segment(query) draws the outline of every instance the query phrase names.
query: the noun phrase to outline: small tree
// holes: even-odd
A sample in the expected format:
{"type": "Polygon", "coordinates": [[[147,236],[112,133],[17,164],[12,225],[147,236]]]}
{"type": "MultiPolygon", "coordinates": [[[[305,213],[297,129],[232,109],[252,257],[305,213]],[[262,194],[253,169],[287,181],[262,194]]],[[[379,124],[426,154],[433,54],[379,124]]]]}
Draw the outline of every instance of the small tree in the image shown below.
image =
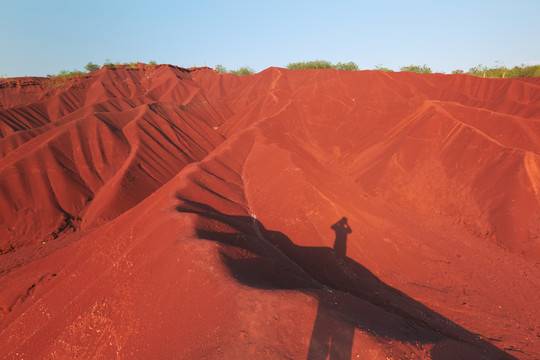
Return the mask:
{"type": "Polygon", "coordinates": [[[218,65],[220,64],[216,65],[214,70],[219,73],[226,74],[224,73],[229,73],[229,71],[222,65],[218,65]]]}
{"type": "Polygon", "coordinates": [[[495,66],[489,68],[483,65],[479,65],[468,70],[467,74],[471,75],[484,77],[491,78],[503,78],[510,77],[508,78],[519,77],[535,77],[540,76],[540,65],[531,65],[521,64],[521,66],[515,66],[512,68],[508,68],[501,63],[502,62],[497,61],[495,66]]]}
{"type": "Polygon", "coordinates": [[[89,72],[95,71],[100,69],[100,67],[99,65],[92,63],[94,62],[89,62],[86,66],[85,64],[85,69],[89,72]]]}
{"type": "Polygon", "coordinates": [[[47,77],[54,78],[70,78],[75,76],[84,75],[87,73],[85,72],[74,69],[73,71],[63,70],[62,70],[57,74],[56,75],[52,74],[47,74],[47,77]]]}
{"type": "Polygon", "coordinates": [[[214,69],[217,72],[223,74],[233,74],[238,76],[249,75],[254,74],[255,72],[251,67],[247,66],[240,67],[239,69],[235,70],[229,70],[225,67],[222,65],[216,65],[214,69]]]}
{"type": "Polygon", "coordinates": [[[148,62],[148,65],[151,66],[156,66],[157,65],[156,61],[151,60],[151,61],[148,62]]]}
{"type": "Polygon", "coordinates": [[[359,68],[357,64],[351,61],[351,62],[344,63],[338,62],[335,66],[334,64],[334,68],[340,70],[355,71],[359,71],[359,68]]]}
{"type": "Polygon", "coordinates": [[[379,64],[375,66],[375,69],[380,71],[387,72],[392,72],[394,71],[390,69],[382,66],[382,64],[379,64]]]}
{"type": "Polygon", "coordinates": [[[231,70],[230,73],[231,73],[238,76],[249,75],[254,74],[255,71],[251,68],[247,66],[242,66],[244,67],[241,67],[237,70],[231,70]]]}
{"type": "Polygon", "coordinates": [[[401,71],[405,71],[418,73],[423,74],[431,74],[432,72],[431,68],[427,67],[427,65],[420,66],[418,65],[412,65],[408,66],[404,66],[400,68],[401,71]]]}
{"type": "Polygon", "coordinates": [[[114,68],[119,64],[117,63],[113,63],[110,59],[106,59],[104,64],[102,65],[105,66],[106,66],[110,68],[114,68]]]}
{"type": "Polygon", "coordinates": [[[287,66],[288,69],[292,69],[296,70],[303,69],[324,69],[333,68],[334,66],[329,61],[323,60],[314,60],[316,61],[303,62],[289,63],[287,66]]]}
{"type": "Polygon", "coordinates": [[[536,77],[540,76],[540,65],[531,65],[521,64],[521,66],[516,66],[512,69],[511,70],[510,76],[515,77],[536,77]]]}
{"type": "Polygon", "coordinates": [[[467,73],[467,74],[477,76],[481,76],[485,77],[488,70],[489,69],[485,66],[481,64],[478,65],[478,66],[470,68],[467,73]]]}

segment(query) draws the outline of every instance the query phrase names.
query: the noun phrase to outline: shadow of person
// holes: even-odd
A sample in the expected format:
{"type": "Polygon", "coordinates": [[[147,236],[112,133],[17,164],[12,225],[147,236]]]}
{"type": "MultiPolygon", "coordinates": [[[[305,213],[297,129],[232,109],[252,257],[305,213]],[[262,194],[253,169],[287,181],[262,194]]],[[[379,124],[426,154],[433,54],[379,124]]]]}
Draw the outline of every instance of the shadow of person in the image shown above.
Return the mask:
{"type": "Polygon", "coordinates": [[[347,237],[352,231],[348,224],[347,219],[348,218],[344,217],[330,227],[335,231],[336,237],[335,235],[334,250],[337,256],[342,258],[346,258],[347,237]]]}
{"type": "MultiPolygon", "coordinates": [[[[342,359],[347,360],[351,358],[355,327],[351,323],[343,322],[336,322],[331,310],[333,304],[320,297],[315,321],[309,346],[307,360],[327,359],[334,360],[342,359]]],[[[335,232],[334,251],[336,256],[341,259],[346,258],[347,235],[353,232],[349,225],[346,217],[344,217],[330,227],[335,232]]]]}
{"type": "Polygon", "coordinates": [[[179,212],[199,215],[196,226],[198,238],[214,241],[220,244],[220,253],[224,262],[236,279],[243,284],[262,289],[289,289],[311,294],[320,300],[307,355],[307,359],[351,359],[355,329],[361,329],[376,336],[416,345],[425,344],[431,348],[431,357],[438,360],[455,359],[517,359],[394,288],[384,283],[363,266],[345,255],[347,236],[352,232],[345,217],[331,227],[336,233],[335,247],[339,250],[323,247],[306,247],[296,245],[283,233],[266,229],[260,221],[248,216],[222,214],[210,206],[177,196],[181,203],[176,208],[179,212]]]}
{"type": "Polygon", "coordinates": [[[319,297],[319,302],[317,312],[309,345],[307,359],[310,360],[323,360],[327,359],[334,360],[350,360],[352,355],[352,349],[354,337],[355,327],[352,322],[340,321],[336,321],[335,314],[331,311],[334,304],[323,297],[319,297]]]}

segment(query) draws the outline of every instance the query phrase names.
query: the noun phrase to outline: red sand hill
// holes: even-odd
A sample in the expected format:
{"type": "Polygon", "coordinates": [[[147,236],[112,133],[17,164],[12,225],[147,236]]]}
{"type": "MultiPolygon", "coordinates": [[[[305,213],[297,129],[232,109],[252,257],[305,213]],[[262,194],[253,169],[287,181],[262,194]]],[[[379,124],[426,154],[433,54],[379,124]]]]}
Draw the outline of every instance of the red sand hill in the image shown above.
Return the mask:
{"type": "Polygon", "coordinates": [[[486,79],[460,75],[336,71],[330,70],[295,71],[271,68],[252,76],[221,75],[209,69],[186,69],[165,66],[105,69],[69,80],[22,78],[0,83],[0,357],[8,359],[148,359],[153,358],[266,359],[538,359],[540,355],[540,79],[486,79]]]}

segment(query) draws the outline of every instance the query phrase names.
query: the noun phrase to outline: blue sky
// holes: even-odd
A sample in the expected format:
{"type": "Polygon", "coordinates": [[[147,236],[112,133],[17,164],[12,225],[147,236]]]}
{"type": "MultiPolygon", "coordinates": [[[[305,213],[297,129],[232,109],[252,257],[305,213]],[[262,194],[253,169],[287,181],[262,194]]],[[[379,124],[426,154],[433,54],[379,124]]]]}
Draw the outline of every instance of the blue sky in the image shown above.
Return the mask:
{"type": "Polygon", "coordinates": [[[219,64],[233,70],[245,65],[259,71],[271,66],[285,67],[290,62],[320,59],[338,62],[354,61],[362,69],[372,69],[378,64],[397,70],[400,66],[426,64],[436,71],[466,70],[479,64],[491,66],[498,60],[508,67],[525,63],[540,64],[540,4],[540,0],[396,1],[293,1],[141,1],[13,0],[0,0],[2,27],[0,34],[0,76],[42,76],[62,70],[82,69],[90,61],[102,65],[107,58],[114,62],[151,61],[189,67],[206,65],[212,67],[219,64]]]}

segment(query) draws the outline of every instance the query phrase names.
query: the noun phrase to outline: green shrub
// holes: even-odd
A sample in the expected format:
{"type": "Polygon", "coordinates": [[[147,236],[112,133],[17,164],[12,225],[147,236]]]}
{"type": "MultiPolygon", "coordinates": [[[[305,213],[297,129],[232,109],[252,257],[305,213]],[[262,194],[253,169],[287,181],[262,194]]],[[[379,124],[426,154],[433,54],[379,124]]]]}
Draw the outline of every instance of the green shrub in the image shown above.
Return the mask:
{"type": "Polygon", "coordinates": [[[507,70],[509,70],[504,67],[500,67],[489,68],[481,64],[479,66],[473,67],[468,70],[467,74],[476,76],[487,77],[503,77],[507,71],[507,70]]]}
{"type": "Polygon", "coordinates": [[[89,61],[87,65],[85,65],[85,69],[89,72],[95,71],[100,69],[100,66],[89,61]]]}
{"type": "Polygon", "coordinates": [[[222,65],[216,65],[214,69],[216,72],[224,74],[230,73],[239,76],[254,74],[255,72],[251,67],[245,66],[238,68],[240,69],[234,70],[229,70],[225,67],[222,65]]]}
{"type": "Polygon", "coordinates": [[[333,66],[336,69],[340,70],[355,71],[359,71],[359,68],[357,64],[353,62],[349,62],[345,63],[338,62],[337,64],[333,66]]]}
{"type": "Polygon", "coordinates": [[[156,61],[152,60],[148,62],[148,65],[151,66],[156,66],[157,65],[156,61]]]}
{"type": "Polygon", "coordinates": [[[74,70],[70,72],[66,70],[61,70],[58,74],[54,75],[55,74],[47,74],[47,77],[54,78],[70,78],[75,76],[84,75],[88,73],[82,71],[76,70],[74,70]]]}
{"type": "Polygon", "coordinates": [[[231,73],[238,76],[249,75],[254,74],[255,72],[253,69],[247,66],[243,66],[236,70],[231,70],[230,73],[231,73]]]}
{"type": "Polygon", "coordinates": [[[394,71],[388,68],[382,66],[382,64],[378,64],[380,65],[376,65],[375,68],[377,70],[385,72],[394,72],[394,71]]]}
{"type": "Polygon", "coordinates": [[[510,76],[508,77],[539,77],[540,75],[540,65],[529,65],[529,66],[522,64],[522,66],[516,66],[510,70],[510,76]]]}
{"type": "Polygon", "coordinates": [[[513,68],[509,68],[497,61],[496,66],[489,68],[481,64],[468,70],[467,74],[477,76],[492,78],[504,78],[527,77],[536,77],[540,76],[540,65],[530,65],[522,64],[519,66],[514,66],[513,68]]]}
{"type": "Polygon", "coordinates": [[[400,68],[400,71],[415,72],[415,73],[426,74],[431,74],[432,72],[431,68],[427,67],[427,65],[420,66],[418,65],[412,65],[408,66],[404,66],[400,68]]]}
{"type": "Polygon", "coordinates": [[[111,68],[115,68],[118,64],[119,66],[119,62],[113,63],[110,59],[106,59],[103,65],[104,66],[111,68]]]}
{"type": "Polygon", "coordinates": [[[287,65],[287,69],[292,69],[296,70],[303,69],[326,69],[335,67],[329,61],[323,60],[313,60],[315,61],[302,62],[290,63],[287,65]]]}
{"type": "Polygon", "coordinates": [[[129,67],[130,68],[135,68],[137,64],[137,62],[123,62],[122,65],[125,66],[129,67]]]}
{"type": "Polygon", "coordinates": [[[214,69],[216,72],[224,74],[229,73],[229,71],[222,65],[216,65],[214,69]]]}
{"type": "Polygon", "coordinates": [[[359,69],[358,65],[352,61],[345,63],[339,62],[336,64],[332,64],[331,62],[324,60],[316,60],[312,61],[305,61],[301,62],[289,63],[285,68],[294,70],[307,69],[330,69],[330,68],[339,70],[358,71],[359,69]]]}

